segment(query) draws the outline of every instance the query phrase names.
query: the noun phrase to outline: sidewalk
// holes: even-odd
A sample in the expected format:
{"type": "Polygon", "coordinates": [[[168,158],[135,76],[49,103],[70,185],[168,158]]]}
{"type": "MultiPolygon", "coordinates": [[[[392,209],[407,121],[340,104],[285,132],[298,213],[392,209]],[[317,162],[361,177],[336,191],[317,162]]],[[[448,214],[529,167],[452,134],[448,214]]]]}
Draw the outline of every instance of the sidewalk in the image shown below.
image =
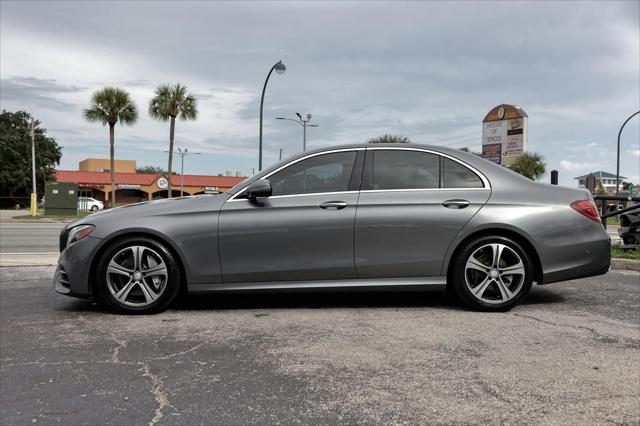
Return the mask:
{"type": "Polygon", "coordinates": [[[53,218],[27,219],[16,219],[17,216],[23,216],[31,214],[28,209],[14,210],[16,209],[0,209],[0,222],[5,223],[69,223],[77,218],[65,218],[57,219],[53,218]]]}
{"type": "Polygon", "coordinates": [[[60,254],[57,252],[46,252],[44,253],[0,253],[0,267],[36,266],[56,266],[60,254]]]}

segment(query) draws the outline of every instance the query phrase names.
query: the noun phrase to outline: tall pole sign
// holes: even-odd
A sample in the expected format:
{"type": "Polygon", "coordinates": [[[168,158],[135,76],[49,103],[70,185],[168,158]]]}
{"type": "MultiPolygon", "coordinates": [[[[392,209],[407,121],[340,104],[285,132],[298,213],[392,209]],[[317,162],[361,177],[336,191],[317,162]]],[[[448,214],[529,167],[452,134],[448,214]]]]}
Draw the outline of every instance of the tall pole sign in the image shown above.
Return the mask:
{"type": "Polygon", "coordinates": [[[511,165],[522,153],[527,151],[528,139],[528,117],[525,111],[515,105],[501,104],[491,109],[484,118],[483,123],[482,157],[495,163],[507,166],[511,165]]]}

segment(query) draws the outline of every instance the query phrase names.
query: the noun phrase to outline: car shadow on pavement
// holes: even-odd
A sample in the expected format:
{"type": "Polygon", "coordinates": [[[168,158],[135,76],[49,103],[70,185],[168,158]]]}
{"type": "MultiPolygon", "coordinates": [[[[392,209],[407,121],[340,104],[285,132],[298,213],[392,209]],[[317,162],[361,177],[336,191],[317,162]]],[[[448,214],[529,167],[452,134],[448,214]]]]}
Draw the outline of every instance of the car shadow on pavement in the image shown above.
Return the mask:
{"type": "MultiPolygon", "coordinates": [[[[218,293],[180,296],[169,308],[174,311],[280,309],[376,308],[439,308],[453,310],[469,310],[454,297],[443,291],[352,291],[339,290],[335,291],[295,291],[218,293]]],[[[522,305],[553,304],[565,302],[566,298],[550,289],[534,287],[522,305]]],[[[114,313],[104,303],[85,300],[74,300],[70,303],[66,303],[58,309],[67,312],[77,312],[114,313]]]]}
{"type": "Polygon", "coordinates": [[[425,307],[442,307],[448,309],[463,309],[459,303],[443,291],[384,291],[342,291],[262,292],[224,293],[182,297],[173,307],[174,310],[211,310],[246,309],[313,309],[336,308],[402,308],[425,307]]]}
{"type": "Polygon", "coordinates": [[[525,305],[547,304],[564,303],[567,299],[563,295],[556,291],[552,288],[548,288],[545,286],[535,286],[535,284],[527,298],[520,304],[525,305]]]}

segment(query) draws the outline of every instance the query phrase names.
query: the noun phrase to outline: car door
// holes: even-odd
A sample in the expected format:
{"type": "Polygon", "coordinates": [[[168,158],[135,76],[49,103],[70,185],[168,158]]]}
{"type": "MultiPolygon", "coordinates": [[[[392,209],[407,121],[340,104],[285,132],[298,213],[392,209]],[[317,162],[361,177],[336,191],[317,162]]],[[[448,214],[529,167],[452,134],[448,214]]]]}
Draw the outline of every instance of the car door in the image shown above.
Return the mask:
{"type": "Polygon", "coordinates": [[[297,160],[264,177],[272,183],[272,196],[252,201],[243,197],[242,192],[225,203],[221,212],[219,226],[219,243],[223,281],[229,283],[337,279],[356,278],[353,243],[355,214],[365,149],[348,149],[314,154],[297,160]]]}
{"type": "Polygon", "coordinates": [[[367,149],[362,186],[356,215],[355,236],[355,260],[357,272],[360,278],[404,277],[440,277],[443,260],[448,247],[458,232],[488,200],[490,193],[489,183],[482,175],[456,159],[423,149],[381,148],[367,149]]]}

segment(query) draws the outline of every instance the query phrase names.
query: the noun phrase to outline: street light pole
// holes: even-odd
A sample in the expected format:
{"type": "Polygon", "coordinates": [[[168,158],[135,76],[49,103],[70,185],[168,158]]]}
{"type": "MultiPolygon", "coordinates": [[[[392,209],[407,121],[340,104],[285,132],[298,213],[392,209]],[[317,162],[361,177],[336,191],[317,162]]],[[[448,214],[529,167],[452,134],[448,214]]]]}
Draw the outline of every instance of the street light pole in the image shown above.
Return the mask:
{"type": "MultiPolygon", "coordinates": [[[[186,148],[183,149],[179,147],[177,149],[177,154],[180,155],[181,159],[181,177],[180,194],[181,198],[183,196],[184,188],[184,160],[185,156],[190,155],[199,155],[202,153],[200,152],[191,152],[186,148]]],[[[171,179],[171,176],[168,177],[171,179]]],[[[167,152],[169,151],[165,151],[163,152],[167,152]]]]}
{"type": "Polygon", "coordinates": [[[33,118],[31,121],[31,132],[32,164],[32,190],[30,202],[30,208],[31,214],[34,218],[37,213],[36,173],[35,154],[35,124],[33,118]]]}
{"type": "Polygon", "coordinates": [[[306,117],[302,117],[302,115],[298,113],[295,114],[300,118],[296,119],[281,117],[276,117],[276,119],[281,120],[287,120],[295,122],[303,127],[303,152],[307,151],[306,150],[307,131],[307,127],[319,127],[319,125],[311,124],[310,125],[310,121],[312,117],[312,113],[306,113],[306,117]]]}
{"type": "Polygon", "coordinates": [[[260,113],[259,136],[259,158],[258,171],[262,171],[262,157],[263,145],[262,141],[263,133],[263,110],[264,98],[267,85],[271,74],[275,69],[277,74],[282,74],[286,71],[286,67],[281,60],[274,64],[271,68],[265,80],[262,92],[260,106],[260,113]]]}
{"type": "MultiPolygon", "coordinates": [[[[619,195],[620,168],[620,140],[622,131],[625,126],[632,118],[640,113],[640,111],[637,111],[626,119],[620,128],[618,133],[617,142],[617,157],[616,190],[616,197],[620,196],[619,195]]],[[[616,208],[619,204],[619,200],[616,200],[616,208]]]]}

